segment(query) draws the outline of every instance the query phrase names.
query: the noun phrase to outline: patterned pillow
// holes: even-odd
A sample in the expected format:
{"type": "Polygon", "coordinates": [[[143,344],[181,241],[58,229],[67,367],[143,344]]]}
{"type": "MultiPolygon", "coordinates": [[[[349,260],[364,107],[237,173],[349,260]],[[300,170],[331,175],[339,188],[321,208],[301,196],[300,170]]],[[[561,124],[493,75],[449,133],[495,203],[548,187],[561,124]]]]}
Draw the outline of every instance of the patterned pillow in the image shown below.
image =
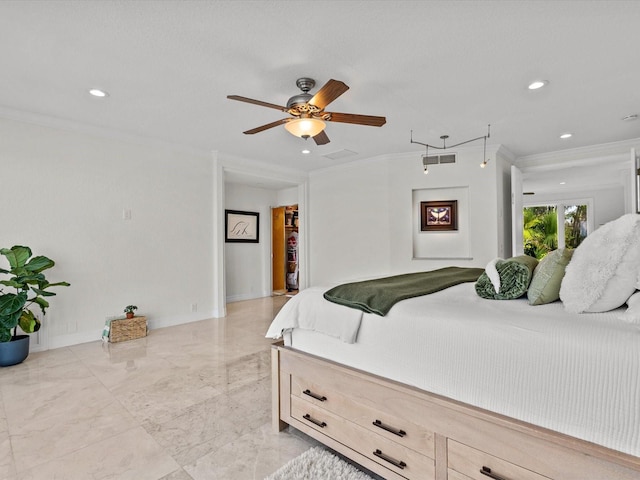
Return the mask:
{"type": "Polygon", "coordinates": [[[534,271],[532,280],[527,293],[528,300],[530,305],[540,305],[550,303],[560,299],[559,293],[566,266],[569,264],[574,250],[562,248],[548,253],[540,262],[534,271]]]}
{"type": "Polygon", "coordinates": [[[500,278],[500,287],[498,292],[495,288],[486,271],[481,275],[475,285],[476,292],[481,298],[500,300],[509,300],[518,298],[524,295],[527,291],[535,268],[538,263],[537,259],[526,255],[522,255],[505,260],[496,260],[495,265],[500,278]]]}

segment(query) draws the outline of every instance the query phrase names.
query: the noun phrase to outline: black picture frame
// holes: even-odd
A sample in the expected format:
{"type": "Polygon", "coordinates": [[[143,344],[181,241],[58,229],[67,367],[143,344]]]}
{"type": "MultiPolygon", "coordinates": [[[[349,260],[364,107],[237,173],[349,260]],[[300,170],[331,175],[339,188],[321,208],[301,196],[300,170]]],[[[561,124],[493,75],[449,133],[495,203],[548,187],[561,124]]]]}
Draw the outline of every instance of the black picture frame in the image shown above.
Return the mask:
{"type": "Polygon", "coordinates": [[[421,224],[421,231],[429,232],[432,231],[454,231],[458,230],[457,219],[457,200],[448,200],[446,201],[426,201],[420,202],[421,224]]]}
{"type": "Polygon", "coordinates": [[[225,210],[225,243],[259,243],[259,212],[254,212],[234,210],[225,210]]]}

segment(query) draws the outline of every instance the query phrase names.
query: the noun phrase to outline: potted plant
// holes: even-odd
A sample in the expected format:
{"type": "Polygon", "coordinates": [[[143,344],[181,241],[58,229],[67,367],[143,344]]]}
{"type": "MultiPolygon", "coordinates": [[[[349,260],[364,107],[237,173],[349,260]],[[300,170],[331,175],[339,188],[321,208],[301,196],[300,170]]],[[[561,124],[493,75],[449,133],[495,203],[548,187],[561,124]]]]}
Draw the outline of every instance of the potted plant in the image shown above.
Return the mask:
{"type": "Polygon", "coordinates": [[[34,314],[30,307],[37,305],[40,309],[43,315],[49,304],[45,297],[57,295],[47,289],[56,286],[69,286],[68,282],[49,283],[42,272],[54,266],[56,262],[44,256],[32,256],[31,248],[24,246],[14,246],[10,249],[6,248],[0,249],[0,254],[8,259],[10,270],[0,268],[0,274],[11,275],[8,279],[0,280],[0,301],[0,366],[7,366],[22,362],[28,356],[29,340],[28,335],[17,335],[17,326],[27,334],[38,331],[41,325],[40,321],[34,314]]]}
{"type": "Polygon", "coordinates": [[[129,305],[125,307],[124,311],[126,315],[126,318],[130,318],[129,319],[134,317],[134,311],[137,310],[138,307],[134,305],[129,305]]]}

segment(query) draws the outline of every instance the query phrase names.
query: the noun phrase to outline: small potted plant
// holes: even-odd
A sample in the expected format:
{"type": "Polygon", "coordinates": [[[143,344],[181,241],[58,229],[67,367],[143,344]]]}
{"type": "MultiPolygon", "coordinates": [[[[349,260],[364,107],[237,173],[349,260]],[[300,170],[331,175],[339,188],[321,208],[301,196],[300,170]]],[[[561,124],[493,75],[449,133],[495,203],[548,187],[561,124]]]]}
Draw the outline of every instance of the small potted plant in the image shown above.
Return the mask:
{"type": "Polygon", "coordinates": [[[134,317],[134,311],[137,310],[138,307],[134,305],[129,305],[125,307],[124,312],[126,314],[126,318],[128,318],[129,319],[134,317]]]}
{"type": "Polygon", "coordinates": [[[9,269],[0,268],[0,274],[9,275],[9,278],[0,280],[0,366],[9,366],[22,362],[29,354],[29,336],[18,334],[18,326],[26,334],[37,332],[40,328],[40,320],[36,317],[31,308],[37,306],[44,316],[46,310],[49,306],[48,298],[57,295],[47,289],[57,286],[70,286],[67,282],[50,283],[42,272],[54,266],[56,262],[44,256],[33,256],[30,248],[26,246],[14,246],[10,248],[0,248],[0,254],[8,260],[9,269]]]}

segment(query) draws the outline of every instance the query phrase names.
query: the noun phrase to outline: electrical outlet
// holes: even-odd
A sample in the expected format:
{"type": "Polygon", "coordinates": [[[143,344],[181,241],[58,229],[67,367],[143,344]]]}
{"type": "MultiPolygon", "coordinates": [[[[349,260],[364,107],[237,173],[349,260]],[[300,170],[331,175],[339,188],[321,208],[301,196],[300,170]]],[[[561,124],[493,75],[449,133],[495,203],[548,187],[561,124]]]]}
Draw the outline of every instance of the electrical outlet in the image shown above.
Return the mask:
{"type": "Polygon", "coordinates": [[[131,220],[131,209],[129,209],[125,208],[124,210],[123,208],[122,216],[123,220],[131,220]]]}
{"type": "Polygon", "coordinates": [[[192,305],[191,303],[191,312],[197,312],[198,308],[198,307],[197,303],[193,303],[192,305]]]}

